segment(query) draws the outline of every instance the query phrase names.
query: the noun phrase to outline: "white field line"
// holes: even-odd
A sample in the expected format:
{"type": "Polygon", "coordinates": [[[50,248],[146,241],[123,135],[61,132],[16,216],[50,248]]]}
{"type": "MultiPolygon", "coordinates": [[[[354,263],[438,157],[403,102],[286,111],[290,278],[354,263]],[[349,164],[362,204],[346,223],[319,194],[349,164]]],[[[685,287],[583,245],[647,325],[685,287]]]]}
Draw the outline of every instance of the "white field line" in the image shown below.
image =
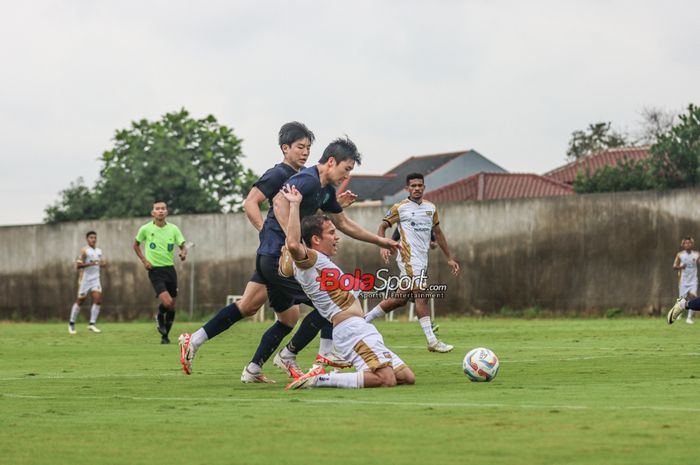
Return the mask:
{"type": "Polygon", "coordinates": [[[400,401],[384,401],[349,399],[300,399],[290,392],[289,398],[238,398],[224,397],[220,398],[206,397],[150,397],[117,395],[111,396],[86,396],[82,395],[73,397],[41,396],[3,393],[2,397],[33,400],[75,400],[79,401],[90,400],[123,400],[153,402],[184,402],[188,403],[197,402],[226,403],[287,403],[291,401],[309,404],[344,404],[407,407],[413,408],[418,407],[486,409],[510,409],[517,408],[527,410],[573,410],[582,411],[586,410],[621,411],[632,411],[636,410],[645,411],[674,412],[700,413],[700,408],[688,407],[660,406],[604,406],[557,404],[480,403],[472,402],[422,402],[400,401]]]}
{"type": "MultiPolygon", "coordinates": [[[[69,380],[111,378],[151,378],[163,376],[180,376],[181,374],[174,369],[173,371],[154,374],[150,373],[146,374],[129,374],[111,373],[84,375],[42,375],[11,377],[0,377],[0,382],[6,381],[29,380],[69,380]]],[[[617,354],[576,357],[567,357],[555,359],[549,359],[549,361],[571,362],[611,358],[629,357],[628,353],[621,353],[617,354]]],[[[518,359],[514,360],[510,359],[500,359],[500,364],[525,363],[539,363],[542,359],[518,359]]],[[[659,353],[658,356],[676,357],[681,356],[700,356],[700,353],[683,353],[681,354],[669,352],[667,353],[659,353]]],[[[434,363],[418,363],[409,365],[413,367],[420,366],[434,366],[434,363]]]]}

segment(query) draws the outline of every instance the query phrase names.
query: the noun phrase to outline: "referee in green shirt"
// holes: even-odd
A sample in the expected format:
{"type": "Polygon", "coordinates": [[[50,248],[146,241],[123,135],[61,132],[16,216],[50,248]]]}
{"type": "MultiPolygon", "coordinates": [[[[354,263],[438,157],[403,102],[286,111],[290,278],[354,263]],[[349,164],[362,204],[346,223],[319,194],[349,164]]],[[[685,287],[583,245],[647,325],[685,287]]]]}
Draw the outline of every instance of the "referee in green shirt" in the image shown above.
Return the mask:
{"type": "Polygon", "coordinates": [[[173,258],[176,244],[180,249],[179,256],[182,261],[186,260],[187,250],[185,243],[185,239],[178,227],[173,224],[167,223],[165,219],[168,214],[166,201],[158,200],[153,205],[151,215],[154,220],[142,226],[137,233],[133,247],[134,251],[148,271],[149,278],[160,302],[157,320],[158,324],[157,329],[161,336],[161,344],[170,344],[168,336],[175,317],[175,300],[177,296],[177,278],[173,258]],[[145,256],[139,246],[144,242],[145,256]]]}

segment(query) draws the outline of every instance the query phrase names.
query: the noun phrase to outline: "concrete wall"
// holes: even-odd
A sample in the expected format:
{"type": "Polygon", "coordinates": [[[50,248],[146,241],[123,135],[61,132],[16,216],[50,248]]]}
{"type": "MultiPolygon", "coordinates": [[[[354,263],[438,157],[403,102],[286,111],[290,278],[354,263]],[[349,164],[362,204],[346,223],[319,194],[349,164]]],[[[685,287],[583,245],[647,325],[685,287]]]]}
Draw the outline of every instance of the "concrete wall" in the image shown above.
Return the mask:
{"type": "MultiPolygon", "coordinates": [[[[447,298],[437,303],[437,311],[458,313],[495,312],[505,306],[515,309],[538,306],[546,310],[569,313],[602,312],[617,307],[633,314],[666,308],[676,297],[676,275],[670,266],[683,234],[699,235],[698,189],[659,192],[581,195],[573,196],[439,205],[441,225],[463,270],[459,277],[451,276],[439,251],[431,251],[430,282],[448,284],[447,298]]],[[[148,218],[45,225],[0,227],[0,319],[66,319],[77,289],[74,262],[87,230],[98,231],[98,243],[110,265],[103,271],[104,319],[125,320],[150,315],[156,305],[147,275],[131,249],[135,232],[148,218]]],[[[177,264],[180,286],[179,309],[187,311],[192,298],[197,311],[213,312],[223,304],[227,294],[240,293],[253,269],[257,235],[241,213],[224,215],[190,215],[170,218],[195,245],[186,262],[177,264]],[[190,293],[189,281],[194,269],[194,293],[190,293]]],[[[337,262],[348,272],[358,267],[370,273],[382,266],[376,247],[344,237],[337,262]]],[[[383,207],[349,208],[347,215],[374,232],[384,212],[383,207]]]]}

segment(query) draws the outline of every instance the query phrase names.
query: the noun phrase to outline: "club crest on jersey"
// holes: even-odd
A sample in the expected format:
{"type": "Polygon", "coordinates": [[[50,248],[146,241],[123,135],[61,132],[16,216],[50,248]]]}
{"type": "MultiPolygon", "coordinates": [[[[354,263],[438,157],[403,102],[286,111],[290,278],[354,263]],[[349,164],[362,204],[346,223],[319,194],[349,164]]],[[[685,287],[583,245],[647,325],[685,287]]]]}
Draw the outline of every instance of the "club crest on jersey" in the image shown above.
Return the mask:
{"type": "Polygon", "coordinates": [[[426,211],[426,215],[429,216],[433,216],[433,212],[431,211],[426,211]]]}
{"type": "Polygon", "coordinates": [[[156,244],[153,242],[152,241],[149,245],[149,246],[151,249],[155,249],[156,248],[156,244]]]}

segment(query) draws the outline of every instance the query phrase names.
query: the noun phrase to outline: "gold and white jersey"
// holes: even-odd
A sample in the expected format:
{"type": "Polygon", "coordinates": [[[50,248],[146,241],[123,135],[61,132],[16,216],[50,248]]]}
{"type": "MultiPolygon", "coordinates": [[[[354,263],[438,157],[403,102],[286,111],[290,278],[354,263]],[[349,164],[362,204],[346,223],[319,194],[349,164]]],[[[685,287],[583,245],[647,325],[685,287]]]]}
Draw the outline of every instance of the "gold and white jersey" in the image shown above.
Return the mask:
{"type": "Polygon", "coordinates": [[[688,285],[697,284],[698,274],[697,263],[700,253],[696,251],[687,252],[685,250],[678,252],[677,257],[679,263],[685,265],[684,269],[680,270],[679,275],[679,285],[688,285]]]}
{"type": "MultiPolygon", "coordinates": [[[[99,263],[102,259],[102,252],[100,248],[94,248],[87,246],[80,249],[80,253],[76,263],[83,264],[98,262],[99,263]]],[[[91,281],[99,281],[100,275],[100,265],[84,267],[79,270],[79,276],[78,281],[81,283],[91,281]]]]}
{"type": "Polygon", "coordinates": [[[398,224],[401,240],[401,249],[397,257],[397,263],[402,274],[411,277],[419,275],[422,270],[427,270],[429,248],[432,228],[439,224],[438,213],[436,207],[431,201],[423,200],[419,203],[406,199],[393,205],[387,212],[383,220],[391,226],[398,224]]]}
{"type": "Polygon", "coordinates": [[[295,278],[321,315],[329,321],[338,313],[348,309],[357,300],[353,291],[340,289],[338,282],[343,274],[342,270],[327,256],[321,252],[306,247],[306,258],[302,260],[295,260],[285,245],[282,249],[279,271],[282,276],[295,278]],[[328,277],[335,276],[335,281],[331,279],[323,280],[328,277]]]}

